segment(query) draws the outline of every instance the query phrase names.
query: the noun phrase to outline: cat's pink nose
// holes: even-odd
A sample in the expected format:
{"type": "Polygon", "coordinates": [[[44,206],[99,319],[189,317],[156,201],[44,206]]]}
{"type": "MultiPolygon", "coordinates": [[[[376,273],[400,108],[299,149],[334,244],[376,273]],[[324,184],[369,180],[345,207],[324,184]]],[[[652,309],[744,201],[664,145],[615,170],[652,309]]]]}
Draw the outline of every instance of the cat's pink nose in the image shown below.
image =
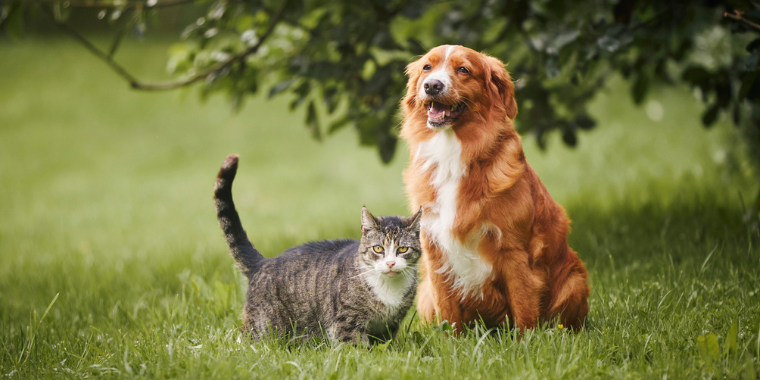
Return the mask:
{"type": "Polygon", "coordinates": [[[389,268],[393,268],[394,264],[395,266],[395,261],[387,261],[386,263],[389,268]]]}

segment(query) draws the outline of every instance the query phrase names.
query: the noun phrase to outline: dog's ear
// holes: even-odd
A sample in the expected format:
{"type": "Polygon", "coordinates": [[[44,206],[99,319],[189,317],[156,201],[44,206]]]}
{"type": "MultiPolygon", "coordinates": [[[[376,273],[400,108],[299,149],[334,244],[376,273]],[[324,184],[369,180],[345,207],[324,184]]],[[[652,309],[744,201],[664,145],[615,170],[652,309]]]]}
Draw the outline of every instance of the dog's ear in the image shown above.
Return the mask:
{"type": "Polygon", "coordinates": [[[496,105],[503,108],[510,119],[514,120],[518,111],[516,101],[514,95],[514,85],[509,74],[500,60],[492,57],[486,57],[485,64],[485,68],[487,84],[490,93],[491,99],[495,101],[496,105]]]}
{"type": "Polygon", "coordinates": [[[404,105],[409,109],[414,108],[416,99],[416,93],[418,86],[418,82],[422,64],[421,59],[415,61],[410,63],[406,67],[405,72],[408,77],[407,88],[407,94],[403,101],[404,105]]]}

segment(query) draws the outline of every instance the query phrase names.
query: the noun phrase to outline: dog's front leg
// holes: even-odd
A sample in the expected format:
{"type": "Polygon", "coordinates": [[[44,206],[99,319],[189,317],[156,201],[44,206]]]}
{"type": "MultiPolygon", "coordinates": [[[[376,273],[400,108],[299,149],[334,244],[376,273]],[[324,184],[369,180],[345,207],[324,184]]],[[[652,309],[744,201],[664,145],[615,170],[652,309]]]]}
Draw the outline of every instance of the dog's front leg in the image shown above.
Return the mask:
{"type": "Polygon", "coordinates": [[[543,280],[534,273],[530,265],[527,252],[520,250],[510,250],[502,256],[506,258],[506,262],[503,268],[503,275],[506,280],[509,307],[511,311],[510,322],[513,326],[522,330],[526,328],[535,328],[537,324],[540,314],[540,293],[543,286],[543,280]]]}
{"type": "Polygon", "coordinates": [[[420,236],[423,250],[420,266],[421,268],[420,273],[423,278],[418,286],[417,295],[417,311],[426,323],[434,323],[440,316],[440,310],[438,306],[438,284],[434,278],[442,257],[442,253],[437,246],[433,244],[427,234],[423,232],[420,236]]]}
{"type": "Polygon", "coordinates": [[[440,298],[438,303],[439,313],[439,323],[446,321],[454,327],[456,334],[462,333],[464,324],[470,322],[463,319],[463,311],[460,304],[461,294],[459,292],[447,287],[443,297],[440,298]]]}
{"type": "Polygon", "coordinates": [[[437,306],[435,290],[432,286],[431,282],[427,277],[418,285],[417,298],[417,310],[422,319],[429,323],[435,321],[439,312],[437,306]]]}
{"type": "Polygon", "coordinates": [[[457,332],[461,332],[463,324],[463,314],[459,302],[461,295],[448,288],[448,284],[439,282],[435,283],[429,276],[420,284],[418,292],[417,308],[418,312],[425,322],[438,324],[445,320],[454,326],[457,332]]]}
{"type": "Polygon", "coordinates": [[[431,244],[425,246],[424,251],[426,255],[424,261],[424,278],[418,287],[417,302],[417,310],[424,320],[428,323],[440,323],[445,320],[454,325],[457,331],[460,333],[463,325],[463,315],[460,303],[462,297],[461,293],[453,289],[448,274],[439,271],[442,254],[437,246],[431,244]]]}

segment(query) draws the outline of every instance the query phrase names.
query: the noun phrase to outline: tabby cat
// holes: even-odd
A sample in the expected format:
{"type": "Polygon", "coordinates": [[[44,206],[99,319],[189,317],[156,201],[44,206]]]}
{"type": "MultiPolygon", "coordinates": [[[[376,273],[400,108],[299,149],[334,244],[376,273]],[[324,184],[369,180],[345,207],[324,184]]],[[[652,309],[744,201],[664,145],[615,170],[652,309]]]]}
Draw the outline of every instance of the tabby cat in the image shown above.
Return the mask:
{"type": "Polygon", "coordinates": [[[392,338],[413,301],[416,292],[417,266],[421,251],[419,237],[421,210],[410,218],[391,216],[374,218],[366,208],[361,209],[362,238],[358,241],[346,239],[312,242],[289,249],[277,257],[265,259],[250,242],[243,228],[232,199],[231,186],[237,171],[238,155],[229,155],[218,174],[214,191],[218,220],[232,255],[238,266],[248,279],[248,290],[243,312],[244,332],[256,339],[271,334],[294,340],[325,335],[335,342],[349,342],[363,344],[392,338]]]}

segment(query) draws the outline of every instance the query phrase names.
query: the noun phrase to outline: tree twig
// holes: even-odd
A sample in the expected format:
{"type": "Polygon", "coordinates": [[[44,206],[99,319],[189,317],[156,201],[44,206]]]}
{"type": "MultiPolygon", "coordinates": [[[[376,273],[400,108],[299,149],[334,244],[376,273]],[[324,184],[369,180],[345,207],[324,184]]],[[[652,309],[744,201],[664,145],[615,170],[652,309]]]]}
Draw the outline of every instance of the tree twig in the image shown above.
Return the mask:
{"type": "Polygon", "coordinates": [[[724,12],[724,17],[725,17],[738,21],[742,22],[745,24],[758,30],[760,30],[760,25],[749,20],[743,17],[743,12],[737,11],[739,10],[734,10],[734,13],[732,14],[728,12],[724,12]]]}
{"type": "Polygon", "coordinates": [[[284,0],[281,7],[271,19],[269,25],[256,44],[217,64],[207,70],[182,80],[153,83],[149,83],[141,82],[131,74],[122,66],[105,53],[99,49],[78,32],[66,24],[55,19],[50,12],[46,10],[58,27],[70,35],[80,43],[94,55],[104,62],[120,76],[128,82],[133,89],[149,91],[158,91],[174,89],[189,85],[206,78],[212,74],[231,65],[237,61],[257,52],[258,50],[272,33],[282,17],[287,7],[288,1],[284,0]]]}
{"type": "MultiPolygon", "coordinates": [[[[149,5],[149,1],[128,1],[121,4],[117,4],[111,1],[94,0],[96,1],[77,1],[69,2],[68,7],[77,8],[96,8],[103,9],[108,8],[131,9],[139,7],[143,7],[145,9],[151,9],[164,8],[187,4],[195,2],[195,0],[157,0],[153,5],[149,5]]],[[[41,0],[38,4],[51,4],[58,3],[60,0],[41,0]]]]}

